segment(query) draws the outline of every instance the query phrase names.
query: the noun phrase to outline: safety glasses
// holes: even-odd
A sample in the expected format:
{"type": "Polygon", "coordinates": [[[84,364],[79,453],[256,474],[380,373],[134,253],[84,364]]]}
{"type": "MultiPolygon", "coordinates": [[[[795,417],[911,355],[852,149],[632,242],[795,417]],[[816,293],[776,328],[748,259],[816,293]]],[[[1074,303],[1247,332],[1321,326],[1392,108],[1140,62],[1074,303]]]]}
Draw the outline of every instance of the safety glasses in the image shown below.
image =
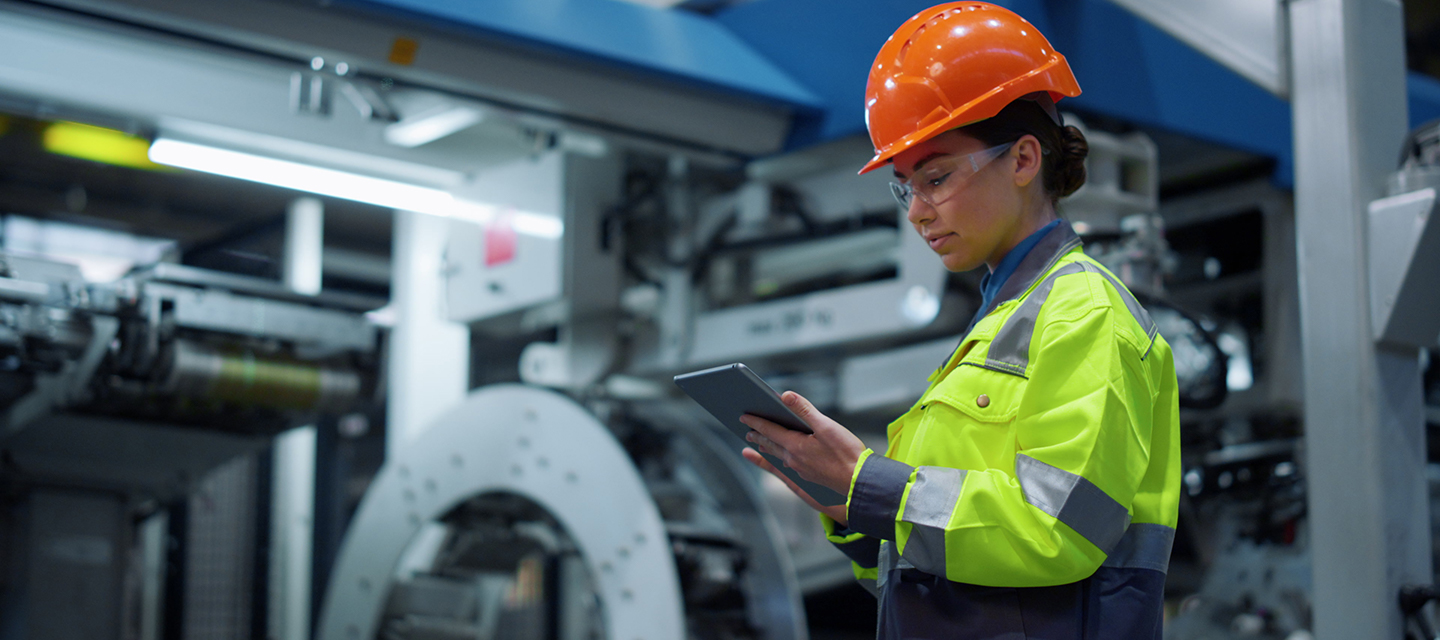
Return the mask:
{"type": "Polygon", "coordinates": [[[1015,143],[1011,142],[966,155],[954,155],[937,158],[926,163],[907,181],[891,181],[890,186],[892,194],[901,207],[908,211],[914,199],[918,198],[932,207],[936,206],[954,197],[969,178],[1010,149],[1015,143]]]}

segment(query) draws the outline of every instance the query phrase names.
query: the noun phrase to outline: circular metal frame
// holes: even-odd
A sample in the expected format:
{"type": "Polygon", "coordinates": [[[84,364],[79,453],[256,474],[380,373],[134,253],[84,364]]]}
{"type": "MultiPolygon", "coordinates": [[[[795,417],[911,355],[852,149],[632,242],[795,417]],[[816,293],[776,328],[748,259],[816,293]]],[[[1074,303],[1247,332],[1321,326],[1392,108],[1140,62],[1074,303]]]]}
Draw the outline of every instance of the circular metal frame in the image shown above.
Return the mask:
{"type": "Polygon", "coordinates": [[[619,640],[666,640],[685,637],[685,615],[676,569],[660,514],[631,460],[612,434],[592,415],[565,395],[512,383],[481,388],[435,422],[388,461],[374,480],[346,534],[325,599],[317,637],[326,640],[374,639],[397,562],[424,523],[437,520],[470,497],[487,492],[511,492],[535,501],[556,517],[580,549],[601,601],[607,637],[619,640]]]}

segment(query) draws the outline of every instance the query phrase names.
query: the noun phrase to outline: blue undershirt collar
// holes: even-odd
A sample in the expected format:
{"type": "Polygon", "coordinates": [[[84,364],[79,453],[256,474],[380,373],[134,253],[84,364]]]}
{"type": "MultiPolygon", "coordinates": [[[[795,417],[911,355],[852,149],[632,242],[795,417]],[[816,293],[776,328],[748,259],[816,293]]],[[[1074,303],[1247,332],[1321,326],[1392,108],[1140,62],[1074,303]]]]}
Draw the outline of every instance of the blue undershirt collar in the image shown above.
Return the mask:
{"type": "Polygon", "coordinates": [[[967,335],[989,311],[997,294],[1025,258],[1047,233],[1059,225],[1061,221],[1057,219],[1052,221],[1023,240],[1008,252],[995,269],[982,277],[980,284],[982,296],[982,303],[966,330],[967,335]]]}

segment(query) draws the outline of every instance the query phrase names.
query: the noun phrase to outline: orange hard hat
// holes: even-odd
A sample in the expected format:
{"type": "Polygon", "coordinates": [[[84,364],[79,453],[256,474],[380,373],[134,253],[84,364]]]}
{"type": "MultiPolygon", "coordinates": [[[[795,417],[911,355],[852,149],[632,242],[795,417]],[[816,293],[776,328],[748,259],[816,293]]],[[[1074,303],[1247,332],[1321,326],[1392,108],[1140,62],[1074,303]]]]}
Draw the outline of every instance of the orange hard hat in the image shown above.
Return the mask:
{"type": "Polygon", "coordinates": [[[1051,100],[1080,95],[1080,88],[1067,62],[1035,27],[1008,9],[988,3],[969,1],[943,4],[922,11],[903,23],[882,47],[872,67],[866,89],[865,118],[876,156],[861,169],[862,174],[891,162],[894,155],[946,131],[992,117],[1013,101],[1036,92],[1048,92],[1051,100]]]}

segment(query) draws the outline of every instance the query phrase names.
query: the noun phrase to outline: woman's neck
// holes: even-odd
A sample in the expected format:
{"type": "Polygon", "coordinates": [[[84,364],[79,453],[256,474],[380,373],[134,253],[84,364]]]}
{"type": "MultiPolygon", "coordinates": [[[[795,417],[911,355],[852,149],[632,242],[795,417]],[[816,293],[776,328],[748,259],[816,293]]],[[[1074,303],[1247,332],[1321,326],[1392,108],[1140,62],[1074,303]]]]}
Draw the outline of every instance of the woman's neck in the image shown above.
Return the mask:
{"type": "Polygon", "coordinates": [[[991,260],[987,260],[987,266],[992,273],[997,269],[1000,262],[1023,241],[1052,221],[1056,220],[1058,216],[1052,203],[1046,198],[1039,205],[1021,216],[1021,220],[1005,243],[1003,251],[998,252],[991,260]]]}

